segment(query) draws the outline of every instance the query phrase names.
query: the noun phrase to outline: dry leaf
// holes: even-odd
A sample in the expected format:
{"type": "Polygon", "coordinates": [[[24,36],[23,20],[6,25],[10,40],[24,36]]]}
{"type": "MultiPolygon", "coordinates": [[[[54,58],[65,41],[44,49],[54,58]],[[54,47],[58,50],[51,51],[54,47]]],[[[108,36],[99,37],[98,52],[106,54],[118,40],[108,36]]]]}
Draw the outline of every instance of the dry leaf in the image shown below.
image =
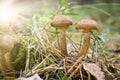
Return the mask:
{"type": "Polygon", "coordinates": [[[84,69],[90,73],[92,75],[98,80],[105,80],[105,77],[103,72],[102,72],[100,67],[93,63],[87,63],[83,64],[84,69]]]}
{"type": "Polygon", "coordinates": [[[33,76],[26,78],[22,77],[14,80],[44,80],[41,78],[40,77],[38,74],[34,74],[33,76]]]}
{"type": "Polygon", "coordinates": [[[78,56],[77,55],[77,51],[78,53],[77,47],[75,46],[71,43],[67,43],[67,49],[68,55],[78,56]]]}

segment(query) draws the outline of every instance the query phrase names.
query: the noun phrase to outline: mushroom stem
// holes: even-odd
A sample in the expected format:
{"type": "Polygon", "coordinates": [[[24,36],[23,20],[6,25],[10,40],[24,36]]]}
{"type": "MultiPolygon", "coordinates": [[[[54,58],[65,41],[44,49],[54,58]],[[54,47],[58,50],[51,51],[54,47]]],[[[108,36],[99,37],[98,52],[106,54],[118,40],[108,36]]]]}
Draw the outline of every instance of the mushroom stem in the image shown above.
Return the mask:
{"type": "MultiPolygon", "coordinates": [[[[5,55],[0,55],[0,69],[4,78],[5,77],[9,74],[6,74],[6,70],[7,71],[12,69],[10,65],[9,67],[8,64],[10,64],[10,60],[9,62],[8,57],[6,60],[5,55]],[[7,61],[8,59],[8,63],[7,61]]],[[[0,52],[0,54],[1,54],[1,53],[0,52]]]]}
{"type": "MultiPolygon", "coordinates": [[[[6,65],[5,67],[6,63],[5,65],[6,61],[3,57],[5,56],[0,55],[0,69],[4,77],[5,75],[6,65]]],[[[0,52],[0,54],[1,54],[1,53],[0,52]]]]}
{"type": "Polygon", "coordinates": [[[67,52],[66,41],[65,33],[66,29],[60,29],[60,49],[62,54],[64,54],[64,56],[67,56],[67,52]]]}
{"type": "Polygon", "coordinates": [[[84,56],[87,54],[89,46],[90,40],[90,38],[91,32],[86,32],[88,33],[83,33],[84,39],[83,46],[82,44],[81,49],[79,53],[78,54],[79,57],[84,56]]]}
{"type": "MultiPolygon", "coordinates": [[[[5,78],[7,76],[6,71],[10,71],[13,70],[12,63],[11,64],[12,61],[11,60],[10,53],[6,53],[5,55],[0,55],[0,70],[5,78]]],[[[0,54],[1,54],[1,53],[0,52],[0,54]]]]}
{"type": "Polygon", "coordinates": [[[9,70],[13,70],[12,59],[11,58],[11,54],[12,53],[8,52],[4,55],[4,57],[6,61],[6,65],[8,69],[9,70]]]}

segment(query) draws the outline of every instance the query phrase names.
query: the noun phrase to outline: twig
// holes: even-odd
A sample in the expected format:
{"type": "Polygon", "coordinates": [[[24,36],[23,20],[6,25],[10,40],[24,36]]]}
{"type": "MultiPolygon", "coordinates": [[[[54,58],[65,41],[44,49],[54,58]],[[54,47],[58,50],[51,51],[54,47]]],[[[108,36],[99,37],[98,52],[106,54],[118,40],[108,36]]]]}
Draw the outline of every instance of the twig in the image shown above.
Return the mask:
{"type": "Polygon", "coordinates": [[[65,76],[67,76],[67,74],[71,72],[75,66],[79,63],[84,56],[83,54],[79,59],[78,57],[78,60],[72,65],[74,66],[70,66],[72,67],[65,73],[65,76]]]}
{"type": "Polygon", "coordinates": [[[83,63],[79,64],[72,74],[68,77],[70,78],[73,77],[78,71],[82,65],[82,64],[83,63]]]}

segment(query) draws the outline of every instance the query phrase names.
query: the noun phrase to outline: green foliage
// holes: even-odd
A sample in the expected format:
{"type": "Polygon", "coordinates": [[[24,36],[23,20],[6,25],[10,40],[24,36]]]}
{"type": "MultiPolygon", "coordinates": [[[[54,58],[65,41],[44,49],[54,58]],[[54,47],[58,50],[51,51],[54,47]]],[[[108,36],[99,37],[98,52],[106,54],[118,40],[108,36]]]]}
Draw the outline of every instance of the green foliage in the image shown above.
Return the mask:
{"type": "Polygon", "coordinates": [[[64,7],[67,7],[68,5],[68,4],[67,0],[62,0],[61,2],[64,7]]]}

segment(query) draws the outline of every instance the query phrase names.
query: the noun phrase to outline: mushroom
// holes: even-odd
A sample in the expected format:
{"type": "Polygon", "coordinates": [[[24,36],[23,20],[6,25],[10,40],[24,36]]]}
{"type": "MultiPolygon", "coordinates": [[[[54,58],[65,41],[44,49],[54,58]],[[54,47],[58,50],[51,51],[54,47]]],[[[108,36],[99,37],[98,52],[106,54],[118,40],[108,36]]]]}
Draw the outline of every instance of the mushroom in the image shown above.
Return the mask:
{"type": "Polygon", "coordinates": [[[58,29],[59,29],[60,35],[60,47],[61,53],[65,56],[69,55],[67,53],[66,41],[65,32],[67,28],[71,25],[72,25],[72,19],[69,17],[64,15],[60,15],[55,17],[54,17],[53,21],[51,23],[52,26],[58,29]]]}
{"type": "Polygon", "coordinates": [[[88,51],[90,41],[90,37],[92,33],[93,30],[100,31],[100,27],[98,26],[97,22],[91,19],[83,19],[79,21],[76,26],[76,29],[82,29],[83,31],[84,39],[83,46],[82,44],[81,49],[79,53],[78,54],[79,57],[84,56],[85,56],[88,51]]]}
{"type": "Polygon", "coordinates": [[[19,42],[19,38],[15,35],[12,35],[0,34],[0,67],[1,71],[3,74],[4,76],[5,71],[8,70],[12,70],[13,69],[12,66],[11,55],[10,54],[15,45],[19,42]]]}

